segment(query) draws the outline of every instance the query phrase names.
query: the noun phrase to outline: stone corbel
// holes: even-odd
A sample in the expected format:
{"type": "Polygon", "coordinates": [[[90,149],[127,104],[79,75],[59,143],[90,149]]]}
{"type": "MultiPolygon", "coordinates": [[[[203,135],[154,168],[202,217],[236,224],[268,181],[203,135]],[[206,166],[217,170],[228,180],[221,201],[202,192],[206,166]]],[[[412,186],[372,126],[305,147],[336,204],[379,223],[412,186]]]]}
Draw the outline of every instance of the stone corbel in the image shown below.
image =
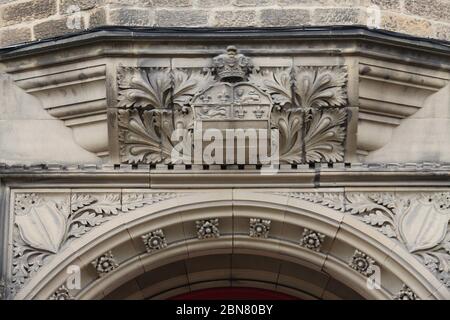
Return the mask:
{"type": "Polygon", "coordinates": [[[74,140],[84,149],[91,152],[100,157],[105,157],[109,155],[107,113],[106,64],[97,64],[91,65],[74,65],[55,68],[43,69],[37,71],[18,74],[14,76],[15,83],[28,93],[39,99],[46,111],[52,116],[63,121],[65,125],[73,130],[74,140]]]}
{"type": "Polygon", "coordinates": [[[357,148],[362,161],[369,153],[381,148],[387,144],[393,136],[394,131],[403,121],[422,109],[427,98],[439,91],[449,82],[448,75],[438,72],[432,73],[423,69],[411,67],[407,68],[397,65],[377,65],[366,63],[359,63],[359,107],[357,148]]]}

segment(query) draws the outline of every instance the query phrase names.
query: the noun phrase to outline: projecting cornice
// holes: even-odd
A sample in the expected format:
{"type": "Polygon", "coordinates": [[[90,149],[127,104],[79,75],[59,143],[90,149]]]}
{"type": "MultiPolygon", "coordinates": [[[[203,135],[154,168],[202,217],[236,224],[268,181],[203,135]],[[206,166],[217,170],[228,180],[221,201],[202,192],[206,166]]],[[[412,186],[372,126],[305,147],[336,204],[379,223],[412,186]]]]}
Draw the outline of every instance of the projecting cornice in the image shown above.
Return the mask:
{"type": "Polygon", "coordinates": [[[391,163],[386,165],[374,164],[334,164],[333,168],[325,164],[318,164],[314,166],[302,165],[285,165],[274,168],[261,168],[254,165],[238,166],[234,165],[224,166],[215,165],[209,166],[159,165],[155,166],[143,165],[134,166],[125,164],[119,165],[102,165],[88,164],[76,166],[50,165],[22,166],[16,165],[12,166],[0,165],[0,178],[11,188],[41,187],[43,188],[57,184],[62,187],[112,187],[167,188],[171,189],[182,188],[226,188],[230,187],[275,188],[291,188],[295,187],[310,188],[351,187],[401,188],[424,187],[438,188],[447,187],[450,176],[450,164],[425,163],[417,164],[411,163],[403,164],[391,163]]]}
{"type": "MultiPolygon", "coordinates": [[[[450,69],[450,43],[446,41],[411,36],[404,34],[382,30],[372,29],[362,26],[341,26],[274,28],[154,28],[105,26],[78,33],[11,46],[0,49],[0,62],[8,64],[15,60],[19,60],[26,56],[46,54],[52,55],[57,51],[72,49],[74,54],[72,58],[76,59],[85,49],[87,45],[97,47],[95,54],[85,54],[84,58],[115,56],[122,54],[129,56],[150,55],[156,56],[165,54],[172,44],[178,45],[182,43],[192,45],[203,43],[218,44],[215,49],[206,49],[201,47],[178,50],[180,54],[191,54],[197,56],[202,56],[221,53],[223,43],[251,44],[255,49],[247,48],[243,49],[245,53],[254,53],[268,55],[307,53],[321,49],[318,54],[330,54],[337,53],[354,54],[359,53],[366,56],[376,56],[393,59],[406,60],[410,55],[403,50],[409,50],[414,58],[410,63],[417,64],[435,65],[446,69],[450,69]],[[259,49],[260,46],[266,46],[268,40],[272,43],[285,43],[298,48],[294,51],[288,46],[282,48],[278,45],[274,48],[259,49]],[[326,49],[321,46],[328,42],[336,42],[336,47],[326,49]],[[162,44],[166,44],[156,51],[147,46],[151,44],[162,44]],[[129,47],[129,43],[134,43],[132,51],[129,47]]],[[[66,55],[66,59],[57,62],[67,61],[71,59],[70,55],[66,55]]],[[[27,67],[23,63],[20,68],[27,67]]]]}
{"type": "MultiPolygon", "coordinates": [[[[450,80],[450,46],[448,42],[419,38],[361,27],[258,28],[250,29],[141,28],[105,27],[67,36],[0,49],[0,72],[7,73],[17,87],[36,98],[44,110],[72,130],[74,142],[91,154],[75,163],[89,163],[95,158],[104,163],[141,163],[174,162],[165,155],[159,158],[134,143],[134,139],[144,139],[147,146],[161,143],[160,150],[167,153],[167,140],[155,123],[157,137],[152,140],[147,137],[153,127],[150,122],[167,121],[172,118],[179,124],[182,119],[185,129],[191,130],[191,122],[199,123],[201,110],[223,102],[228,106],[241,102],[240,112],[220,121],[250,120],[267,120],[263,128],[277,129],[286,139],[281,156],[285,163],[334,162],[348,163],[367,162],[450,162],[447,140],[437,142],[444,134],[431,137],[413,131],[422,125],[434,128],[435,132],[445,132],[450,127],[448,118],[434,110],[446,110],[449,103],[447,91],[450,80]],[[223,54],[228,45],[233,45],[241,56],[252,61],[240,84],[229,85],[217,72],[213,59],[223,54]],[[245,91],[246,100],[234,95],[227,102],[221,101],[216,90],[245,91]],[[158,94],[165,99],[164,103],[136,103],[135,97],[158,94]],[[188,92],[181,90],[182,104],[172,95],[177,86],[189,86],[188,92]],[[395,152],[398,143],[411,146],[411,152],[395,152]],[[252,99],[260,99],[261,105],[251,107],[252,99]],[[152,86],[151,81],[164,82],[165,86],[152,86]],[[292,132],[282,131],[285,120],[292,132]],[[170,110],[161,115],[151,110],[170,110]],[[293,115],[294,108],[303,114],[293,115]],[[141,149],[140,154],[132,154],[137,148],[141,149]],[[284,101],[275,101],[284,94],[284,101]],[[140,132],[131,134],[132,127],[140,132]],[[173,115],[181,110],[182,116],[173,115]],[[391,140],[395,142],[384,149],[391,140]]],[[[28,164],[35,162],[14,158],[3,152],[2,162],[28,164]]],[[[67,163],[60,159],[50,158],[37,163],[67,163]]],[[[36,132],[39,142],[52,133],[36,132]]],[[[28,109],[19,102],[10,109],[28,109]]],[[[20,131],[21,124],[13,121],[13,125],[20,131]]],[[[242,128],[254,128],[248,122],[242,128]]]]}

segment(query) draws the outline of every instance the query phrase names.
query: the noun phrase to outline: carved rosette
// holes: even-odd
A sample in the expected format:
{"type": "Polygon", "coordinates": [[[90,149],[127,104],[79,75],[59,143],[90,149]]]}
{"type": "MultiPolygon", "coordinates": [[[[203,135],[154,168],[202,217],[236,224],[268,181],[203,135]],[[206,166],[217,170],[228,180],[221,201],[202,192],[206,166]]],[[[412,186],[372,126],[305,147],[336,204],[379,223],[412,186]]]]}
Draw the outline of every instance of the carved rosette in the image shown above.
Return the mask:
{"type": "Polygon", "coordinates": [[[157,229],[147,234],[142,236],[142,239],[146,248],[147,252],[149,252],[150,253],[164,248],[167,247],[167,242],[164,233],[162,229],[157,229]]]}
{"type": "Polygon", "coordinates": [[[353,215],[363,222],[376,229],[384,235],[399,242],[434,274],[446,287],[450,289],[450,234],[449,230],[450,210],[450,192],[424,193],[415,194],[396,192],[373,193],[367,192],[326,193],[318,192],[289,192],[287,196],[308,201],[343,212],[353,215]]]}
{"type": "Polygon", "coordinates": [[[349,266],[363,275],[367,277],[371,275],[375,272],[375,268],[374,268],[376,263],[375,260],[366,254],[356,249],[349,263],[349,266]]]}
{"type": "Polygon", "coordinates": [[[102,277],[108,273],[112,272],[114,270],[119,267],[119,265],[116,261],[111,251],[108,251],[108,252],[99,257],[93,261],[92,260],[92,264],[100,277],[102,277]]]}
{"type": "Polygon", "coordinates": [[[251,218],[250,221],[250,228],[249,233],[250,237],[259,238],[268,238],[269,232],[270,230],[271,220],[256,218],[251,218]]]}
{"type": "Polygon", "coordinates": [[[1,279],[0,282],[0,300],[1,300],[5,299],[6,293],[5,295],[6,288],[6,284],[5,280],[1,279]]]}
{"type": "Polygon", "coordinates": [[[212,218],[208,219],[196,220],[197,235],[198,239],[210,239],[217,238],[220,236],[219,227],[219,219],[217,218],[212,218]]]}
{"type": "Polygon", "coordinates": [[[305,228],[303,232],[302,237],[300,240],[300,245],[308,249],[319,252],[321,248],[323,242],[326,236],[322,234],[316,231],[315,231],[305,228]]]}
{"type": "Polygon", "coordinates": [[[347,69],[343,66],[302,66],[283,68],[255,67],[249,58],[239,53],[235,47],[230,46],[225,53],[214,58],[212,65],[204,68],[178,69],[134,67],[119,67],[117,79],[119,138],[121,161],[127,163],[169,164],[192,163],[193,131],[196,126],[203,121],[218,121],[223,123],[216,128],[227,128],[227,122],[233,121],[232,129],[241,124],[243,129],[251,129],[252,124],[245,120],[262,123],[256,127],[277,130],[279,137],[279,162],[292,164],[314,162],[339,162],[344,160],[344,145],[347,121],[347,69]],[[184,129],[184,133],[175,140],[172,134],[177,129],[184,129]],[[174,148],[184,153],[173,152],[174,148]]]}
{"type": "Polygon", "coordinates": [[[17,193],[14,202],[14,219],[11,274],[8,280],[8,298],[13,297],[29,280],[35,273],[55,255],[66,248],[69,243],[81,237],[93,229],[121,214],[149,205],[173,198],[183,194],[171,193],[116,193],[74,193],[68,194],[17,193]]]}
{"type": "Polygon", "coordinates": [[[393,297],[393,300],[420,300],[417,296],[408,286],[404,285],[403,285],[401,290],[393,297]]]}
{"type": "Polygon", "coordinates": [[[49,300],[74,300],[74,299],[65,285],[63,285],[57,289],[49,298],[49,300]]]}

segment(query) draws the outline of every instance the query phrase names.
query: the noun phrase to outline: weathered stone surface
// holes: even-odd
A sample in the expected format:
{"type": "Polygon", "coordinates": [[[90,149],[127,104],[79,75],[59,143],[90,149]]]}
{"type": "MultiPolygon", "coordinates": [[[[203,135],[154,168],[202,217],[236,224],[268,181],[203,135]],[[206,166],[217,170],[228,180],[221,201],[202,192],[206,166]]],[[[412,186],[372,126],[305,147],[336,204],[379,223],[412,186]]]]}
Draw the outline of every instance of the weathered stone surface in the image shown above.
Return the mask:
{"type": "MultiPolygon", "coordinates": [[[[79,29],[69,27],[68,20],[67,18],[62,18],[64,19],[50,20],[46,21],[38,24],[33,27],[35,39],[43,39],[52,37],[57,36],[63,34],[79,31],[79,29]]],[[[80,21],[80,26],[83,30],[84,26],[84,23],[82,19],[80,21]]]]}
{"type": "Polygon", "coordinates": [[[218,0],[198,0],[196,1],[196,5],[197,7],[212,8],[216,8],[219,6],[226,6],[230,4],[231,4],[232,0],[222,0],[224,1],[218,0]]]}
{"type": "Polygon", "coordinates": [[[25,92],[16,86],[10,78],[6,76],[0,76],[0,95],[2,102],[0,105],[0,162],[12,163],[13,162],[26,164],[55,162],[78,163],[86,161],[91,163],[100,162],[99,158],[83,149],[74,142],[71,128],[66,127],[62,121],[52,117],[43,109],[39,100],[25,92]]]}
{"type": "Polygon", "coordinates": [[[9,46],[7,45],[18,43],[30,41],[32,39],[31,30],[30,28],[26,27],[18,27],[20,28],[16,28],[0,30],[0,46],[9,46]]]}
{"type": "Polygon", "coordinates": [[[281,6],[293,6],[302,7],[306,6],[323,7],[329,7],[352,6],[368,6],[370,0],[277,0],[277,4],[281,6]]]}
{"type": "Polygon", "coordinates": [[[300,9],[265,9],[260,12],[260,19],[261,25],[266,26],[299,26],[303,25],[310,24],[310,13],[308,10],[300,9]]]}
{"type": "Polygon", "coordinates": [[[382,15],[381,24],[381,28],[389,30],[403,33],[412,34],[425,37],[432,34],[432,24],[428,21],[423,19],[417,18],[413,19],[397,14],[386,14],[382,15]]]}
{"type": "Polygon", "coordinates": [[[450,2],[443,0],[432,0],[428,1],[412,0],[405,0],[404,6],[405,8],[405,13],[415,15],[422,17],[426,17],[437,20],[446,22],[450,22],[450,2]]]}
{"type": "Polygon", "coordinates": [[[106,4],[110,5],[111,8],[124,7],[153,7],[153,0],[101,0],[106,4]]]}
{"type": "Polygon", "coordinates": [[[438,24],[435,26],[436,30],[436,37],[439,39],[450,41],[450,24],[438,24]]]}
{"type": "Polygon", "coordinates": [[[370,4],[378,6],[381,9],[386,9],[399,11],[401,8],[401,1],[399,0],[370,0],[370,4]]]}
{"type": "Polygon", "coordinates": [[[122,9],[110,10],[110,23],[114,25],[139,26],[148,26],[153,24],[154,18],[153,14],[150,10],[140,9],[136,9],[120,8],[122,9]]]}
{"type": "Polygon", "coordinates": [[[338,9],[334,8],[332,9],[318,9],[314,10],[313,15],[313,23],[320,25],[334,25],[332,24],[340,25],[353,24],[357,24],[361,22],[361,15],[359,9],[351,8],[342,8],[338,9]]]}
{"type": "Polygon", "coordinates": [[[267,6],[271,5],[275,3],[275,0],[234,0],[233,3],[233,5],[240,7],[245,7],[249,6],[254,7],[259,6],[257,7],[267,6]]]}
{"type": "Polygon", "coordinates": [[[107,23],[107,15],[105,9],[101,8],[101,9],[94,10],[90,15],[89,18],[89,28],[92,28],[104,25],[108,24],[107,23]]]}
{"type": "Polygon", "coordinates": [[[187,7],[192,5],[192,0],[153,0],[153,5],[157,7],[187,7]]]}
{"type": "Polygon", "coordinates": [[[61,0],[60,5],[60,13],[64,14],[65,13],[69,11],[70,11],[71,7],[77,7],[81,10],[79,11],[92,9],[99,5],[103,4],[104,0],[61,0]]]}
{"type": "Polygon", "coordinates": [[[225,11],[219,11],[215,12],[215,26],[222,27],[237,27],[256,26],[256,11],[252,10],[246,10],[238,11],[229,10],[225,11]]]}
{"type": "Polygon", "coordinates": [[[156,12],[156,24],[159,26],[165,26],[163,27],[172,26],[186,26],[184,27],[202,26],[207,25],[208,21],[208,16],[207,11],[199,10],[161,10],[156,12]]]}
{"type": "Polygon", "coordinates": [[[35,0],[31,1],[17,3],[13,3],[4,7],[1,15],[2,19],[1,20],[3,25],[9,25],[26,21],[37,19],[45,18],[50,16],[56,14],[57,11],[56,0],[35,0]]]}
{"type": "Polygon", "coordinates": [[[446,162],[450,161],[450,114],[448,106],[448,101],[450,101],[450,85],[448,85],[428,98],[425,102],[423,107],[416,113],[401,123],[394,131],[391,141],[383,147],[369,154],[367,160],[370,162],[418,162],[433,161],[446,162]],[[416,128],[426,128],[426,130],[419,130],[416,128]]]}

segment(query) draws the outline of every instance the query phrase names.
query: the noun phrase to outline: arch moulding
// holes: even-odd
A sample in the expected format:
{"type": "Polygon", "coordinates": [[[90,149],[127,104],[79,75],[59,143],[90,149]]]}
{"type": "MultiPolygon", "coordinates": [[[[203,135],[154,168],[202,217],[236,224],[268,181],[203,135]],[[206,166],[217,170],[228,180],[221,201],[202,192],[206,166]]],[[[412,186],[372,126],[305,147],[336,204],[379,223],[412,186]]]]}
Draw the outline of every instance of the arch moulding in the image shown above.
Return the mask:
{"type": "MultiPolygon", "coordinates": [[[[46,239],[37,239],[27,228],[40,228],[34,224],[18,220],[17,210],[30,210],[25,217],[32,217],[33,211],[42,214],[52,204],[64,215],[64,205],[70,205],[71,214],[80,213],[72,216],[72,226],[81,219],[98,219],[98,225],[83,231],[76,237],[64,235],[54,252],[42,258],[42,266],[29,274],[15,295],[15,299],[42,299],[67,297],[81,299],[92,299],[121,297],[164,298],[203,288],[222,286],[241,286],[263,288],[290,294],[304,299],[333,298],[391,299],[407,293],[421,299],[446,299],[450,296],[444,284],[400,240],[388,237],[366,223],[348,209],[337,210],[340,201],[346,199],[342,204],[351,208],[359,198],[358,207],[363,205],[363,198],[375,200],[375,194],[357,192],[345,194],[338,190],[322,193],[305,190],[282,190],[275,193],[262,190],[179,190],[175,192],[139,190],[104,190],[88,191],[72,189],[38,193],[27,190],[12,191],[12,197],[16,199],[15,215],[18,234],[12,233],[14,250],[18,250],[19,241],[25,242],[23,249],[27,255],[30,246],[57,239],[57,223],[45,227],[50,236],[46,239]],[[67,290],[70,266],[79,266],[81,276],[81,288],[67,290]],[[215,263],[201,257],[218,257],[215,263]],[[379,288],[370,280],[379,281],[379,288]],[[115,209],[114,200],[121,205],[115,209]],[[156,277],[162,281],[154,283],[156,277]],[[181,264],[185,270],[178,270],[181,264]]],[[[13,253],[12,270],[21,263],[13,253]]],[[[390,196],[400,198],[410,195],[391,192],[390,196]]],[[[30,271],[31,260],[21,266],[30,271]]],[[[18,281],[16,272],[11,280],[18,281]]]]}

